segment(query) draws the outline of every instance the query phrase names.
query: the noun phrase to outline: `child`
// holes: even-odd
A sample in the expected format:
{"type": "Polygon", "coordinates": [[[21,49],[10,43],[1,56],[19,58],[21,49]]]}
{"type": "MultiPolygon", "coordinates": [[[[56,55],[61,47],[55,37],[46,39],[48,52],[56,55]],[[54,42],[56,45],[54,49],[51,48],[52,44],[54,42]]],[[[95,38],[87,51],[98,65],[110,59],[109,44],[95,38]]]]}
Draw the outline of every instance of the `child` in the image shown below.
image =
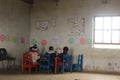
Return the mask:
{"type": "Polygon", "coordinates": [[[54,62],[54,57],[56,56],[53,46],[49,46],[49,49],[46,54],[50,54],[50,61],[52,65],[54,62]]]}
{"type": "Polygon", "coordinates": [[[63,58],[63,55],[68,55],[68,49],[69,51],[68,47],[64,47],[63,49],[63,53],[59,54],[58,56],[61,60],[62,62],[63,58]]]}
{"type": "Polygon", "coordinates": [[[54,62],[54,57],[56,56],[53,46],[49,46],[49,50],[48,50],[47,54],[50,54],[50,61],[52,65],[54,62]]]}
{"type": "Polygon", "coordinates": [[[46,52],[49,54],[55,53],[53,46],[49,46],[49,50],[46,52]]]}
{"type": "Polygon", "coordinates": [[[32,47],[30,47],[30,52],[28,53],[32,55],[32,62],[35,63],[39,60],[40,56],[38,54],[38,49],[36,44],[32,47]]]}
{"type": "Polygon", "coordinates": [[[50,54],[50,61],[51,69],[54,70],[54,59],[56,56],[56,54],[54,50],[53,46],[49,46],[49,49],[46,54],[50,54]]]}
{"type": "Polygon", "coordinates": [[[57,48],[56,51],[56,56],[60,55],[59,54],[63,53],[61,49],[62,48],[57,48]]]}

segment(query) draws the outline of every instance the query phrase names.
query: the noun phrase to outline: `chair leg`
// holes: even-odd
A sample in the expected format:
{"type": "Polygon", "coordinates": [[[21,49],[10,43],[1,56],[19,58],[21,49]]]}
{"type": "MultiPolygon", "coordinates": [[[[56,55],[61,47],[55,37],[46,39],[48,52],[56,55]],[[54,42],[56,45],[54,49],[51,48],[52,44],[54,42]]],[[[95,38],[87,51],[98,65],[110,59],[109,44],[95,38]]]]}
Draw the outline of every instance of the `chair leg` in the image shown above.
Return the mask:
{"type": "Polygon", "coordinates": [[[4,61],[2,61],[2,65],[3,71],[5,69],[4,66],[4,61]]]}
{"type": "Polygon", "coordinates": [[[7,60],[7,66],[5,70],[7,71],[9,68],[10,62],[11,61],[7,60]]]}
{"type": "Polygon", "coordinates": [[[57,64],[58,66],[57,62],[55,62],[54,73],[58,72],[57,71],[57,64]]]}
{"type": "Polygon", "coordinates": [[[57,66],[55,66],[54,71],[55,74],[57,71],[57,66]]]}
{"type": "Polygon", "coordinates": [[[14,61],[13,59],[13,68],[14,66],[16,70],[16,68],[15,59],[14,61]]]}
{"type": "Polygon", "coordinates": [[[24,72],[24,66],[22,64],[22,72],[24,72]]]}
{"type": "Polygon", "coordinates": [[[70,66],[70,71],[72,74],[72,63],[70,66]]]}
{"type": "Polygon", "coordinates": [[[31,67],[28,68],[29,70],[30,73],[32,69],[31,67]]]}
{"type": "Polygon", "coordinates": [[[62,73],[64,73],[64,62],[62,68],[62,73]]]}
{"type": "Polygon", "coordinates": [[[50,68],[48,68],[48,73],[50,73],[50,68]]]}
{"type": "Polygon", "coordinates": [[[35,67],[36,71],[38,71],[38,66],[35,67]]]}

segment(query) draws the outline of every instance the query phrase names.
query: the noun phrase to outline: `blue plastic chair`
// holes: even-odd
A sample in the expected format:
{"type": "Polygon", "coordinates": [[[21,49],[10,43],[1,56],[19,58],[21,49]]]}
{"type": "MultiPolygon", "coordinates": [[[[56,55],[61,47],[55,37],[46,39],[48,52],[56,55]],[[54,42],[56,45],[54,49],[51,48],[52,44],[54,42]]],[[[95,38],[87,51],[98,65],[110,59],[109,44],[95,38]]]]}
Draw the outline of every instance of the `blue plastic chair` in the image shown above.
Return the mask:
{"type": "Polygon", "coordinates": [[[41,71],[43,69],[47,69],[49,74],[50,70],[50,54],[40,54],[39,67],[39,71],[41,71]]]}
{"type": "Polygon", "coordinates": [[[76,66],[77,70],[78,71],[82,71],[83,61],[83,56],[84,55],[80,54],[78,56],[78,62],[76,66]]]}
{"type": "Polygon", "coordinates": [[[72,71],[72,55],[63,55],[62,70],[63,74],[65,70],[65,69],[69,69],[71,73],[72,71]]]}

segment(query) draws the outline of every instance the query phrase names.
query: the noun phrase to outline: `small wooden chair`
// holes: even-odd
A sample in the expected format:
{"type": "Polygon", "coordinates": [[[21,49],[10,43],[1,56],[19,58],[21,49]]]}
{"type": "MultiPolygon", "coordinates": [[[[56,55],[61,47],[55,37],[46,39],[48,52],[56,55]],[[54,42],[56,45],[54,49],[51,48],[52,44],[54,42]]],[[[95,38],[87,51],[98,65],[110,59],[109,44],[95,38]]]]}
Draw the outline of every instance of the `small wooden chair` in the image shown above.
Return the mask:
{"type": "Polygon", "coordinates": [[[48,69],[48,74],[50,71],[50,54],[40,54],[40,56],[39,65],[40,63],[39,68],[40,71],[44,69],[48,69]]]}
{"type": "Polygon", "coordinates": [[[55,57],[54,61],[55,60],[54,74],[55,73],[59,70],[60,67],[62,70],[62,72],[63,74],[65,69],[69,69],[71,73],[72,71],[72,55],[63,55],[63,60],[59,60],[61,59],[59,57],[55,57]]]}
{"type": "Polygon", "coordinates": [[[0,48],[0,60],[2,63],[2,67],[4,71],[4,68],[6,72],[7,70],[13,68],[14,70],[15,66],[15,62],[16,58],[14,57],[9,56],[7,50],[4,48],[0,48]],[[7,66],[5,68],[5,63],[7,66]],[[7,65],[6,62],[3,61],[7,61],[7,65]]]}
{"type": "Polygon", "coordinates": [[[82,71],[83,61],[83,54],[79,54],[78,57],[78,65],[77,63],[76,67],[78,71],[82,71]]]}
{"type": "Polygon", "coordinates": [[[71,73],[72,71],[72,55],[63,55],[63,60],[62,64],[63,62],[62,66],[62,70],[63,74],[65,69],[69,69],[71,73]]]}
{"type": "Polygon", "coordinates": [[[56,56],[54,59],[54,63],[55,61],[54,66],[54,73],[57,73],[58,71],[58,66],[62,66],[62,63],[59,57],[56,56]]]}
{"type": "Polygon", "coordinates": [[[27,53],[23,53],[22,58],[22,72],[24,72],[24,71],[27,67],[30,73],[33,67],[34,68],[35,68],[36,71],[38,71],[38,63],[36,62],[33,63],[32,60],[32,55],[27,53]]]}

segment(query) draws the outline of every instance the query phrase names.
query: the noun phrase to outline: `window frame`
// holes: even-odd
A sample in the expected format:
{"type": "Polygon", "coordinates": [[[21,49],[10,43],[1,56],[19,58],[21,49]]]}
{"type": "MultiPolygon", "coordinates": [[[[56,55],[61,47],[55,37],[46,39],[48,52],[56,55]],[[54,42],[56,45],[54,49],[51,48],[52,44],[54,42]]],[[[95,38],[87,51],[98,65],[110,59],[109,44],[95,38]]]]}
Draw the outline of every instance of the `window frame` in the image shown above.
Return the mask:
{"type": "MultiPolygon", "coordinates": [[[[120,26],[119,24],[119,29],[114,30],[113,28],[112,30],[112,22],[113,24],[112,18],[115,17],[120,17],[120,16],[94,16],[94,26],[93,31],[94,29],[93,34],[93,45],[97,44],[104,45],[104,44],[107,45],[120,45],[120,26]],[[105,43],[103,40],[104,40],[103,36],[104,38],[104,34],[103,34],[105,30],[104,27],[104,19],[103,22],[103,27],[102,25],[103,28],[99,31],[102,31],[102,38],[102,42],[97,42],[95,41],[95,37],[96,33],[95,35],[96,30],[95,27],[95,22],[96,24],[95,19],[98,17],[103,17],[101,18],[107,17],[111,17],[111,29],[110,30],[111,36],[110,40],[111,39],[110,43],[105,43]],[[112,40],[112,31],[119,31],[119,43],[113,43],[112,40]]],[[[97,31],[98,31],[98,30],[97,29],[97,31]]]]}

